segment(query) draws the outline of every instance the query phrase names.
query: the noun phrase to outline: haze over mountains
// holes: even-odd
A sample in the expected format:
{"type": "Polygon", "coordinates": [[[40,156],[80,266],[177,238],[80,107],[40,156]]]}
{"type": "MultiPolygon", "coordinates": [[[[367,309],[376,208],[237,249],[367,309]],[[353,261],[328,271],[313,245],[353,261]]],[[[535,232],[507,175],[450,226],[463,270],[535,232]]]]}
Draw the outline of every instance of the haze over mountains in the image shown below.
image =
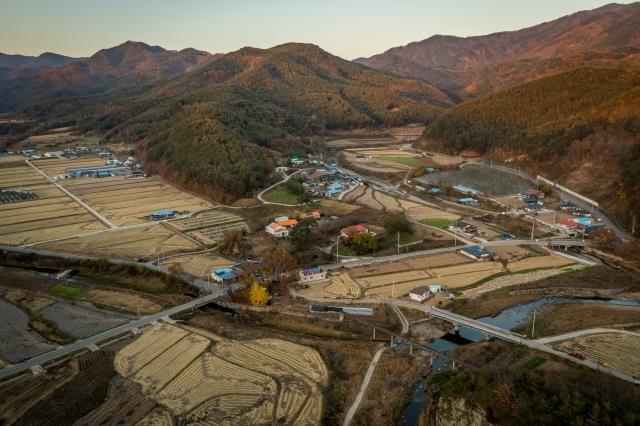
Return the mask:
{"type": "Polygon", "coordinates": [[[247,195],[264,186],[273,164],[273,153],[308,146],[312,137],[336,129],[395,126],[416,122],[428,125],[420,143],[455,152],[470,150],[550,174],[601,200],[622,222],[640,208],[640,190],[634,170],[640,170],[640,84],[640,3],[625,5],[613,4],[516,31],[474,37],[436,36],[370,57],[347,62],[311,44],[289,43],[267,49],[245,48],[223,55],[188,49],[173,51],[132,41],[100,51],[85,59],[65,58],[70,62],[57,66],[35,67],[36,59],[4,60],[13,67],[0,69],[0,112],[22,112],[36,119],[39,126],[51,127],[61,122],[76,124],[80,130],[103,133],[108,140],[135,143],[150,169],[198,192],[227,200],[247,195]],[[599,185],[591,184],[596,175],[599,185]]]}

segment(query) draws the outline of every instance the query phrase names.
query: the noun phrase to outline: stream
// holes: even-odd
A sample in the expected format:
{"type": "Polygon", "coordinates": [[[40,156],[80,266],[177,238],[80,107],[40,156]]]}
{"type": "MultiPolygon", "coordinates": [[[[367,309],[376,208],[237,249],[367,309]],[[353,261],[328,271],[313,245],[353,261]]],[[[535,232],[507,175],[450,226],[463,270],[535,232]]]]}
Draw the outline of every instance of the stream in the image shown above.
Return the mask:
{"type": "MultiPolygon", "coordinates": [[[[479,321],[506,329],[511,330],[526,323],[533,311],[553,304],[572,303],[608,304],[640,307],[640,302],[627,300],[561,297],[555,297],[547,296],[532,302],[515,306],[504,310],[494,317],[479,317],[479,321]]],[[[445,354],[462,345],[485,340],[485,334],[461,325],[459,329],[459,335],[454,334],[452,329],[444,336],[433,341],[425,346],[432,349],[445,354]]],[[[417,426],[421,414],[428,399],[428,394],[425,386],[428,379],[425,377],[418,382],[414,389],[411,401],[405,407],[402,417],[402,426],[417,426]]],[[[439,372],[449,368],[447,358],[443,356],[438,356],[433,359],[432,372],[439,372]]]]}

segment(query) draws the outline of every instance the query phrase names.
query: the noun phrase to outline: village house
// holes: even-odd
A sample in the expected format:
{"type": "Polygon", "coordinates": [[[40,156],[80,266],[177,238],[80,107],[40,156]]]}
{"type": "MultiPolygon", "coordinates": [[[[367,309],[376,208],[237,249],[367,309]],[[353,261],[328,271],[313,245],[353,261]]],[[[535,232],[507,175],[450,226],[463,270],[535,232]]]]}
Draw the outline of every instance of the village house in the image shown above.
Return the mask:
{"type": "Polygon", "coordinates": [[[340,235],[342,239],[348,240],[352,238],[356,234],[364,232],[368,233],[369,232],[367,228],[362,224],[358,224],[352,226],[346,227],[341,229],[340,235]]]}
{"type": "Polygon", "coordinates": [[[221,284],[235,280],[240,274],[239,271],[231,267],[222,267],[214,270],[210,275],[211,279],[217,283],[221,284]]]}
{"type": "Polygon", "coordinates": [[[322,268],[316,267],[308,267],[310,268],[301,269],[299,272],[299,283],[307,283],[326,279],[326,272],[321,269],[322,268]]]}
{"type": "Polygon", "coordinates": [[[428,299],[430,296],[431,298],[431,292],[430,292],[428,287],[426,286],[420,286],[410,291],[409,295],[410,299],[418,302],[421,303],[428,299]]]}
{"type": "Polygon", "coordinates": [[[480,246],[471,246],[462,248],[459,252],[462,254],[475,260],[480,260],[487,259],[491,257],[491,253],[484,247],[480,246]]]}
{"type": "Polygon", "coordinates": [[[315,219],[317,220],[318,219],[321,217],[321,213],[318,211],[311,211],[309,212],[305,212],[300,214],[299,218],[300,220],[315,219]]]}
{"type": "Polygon", "coordinates": [[[283,226],[276,222],[271,223],[265,227],[265,231],[269,234],[275,237],[280,238],[287,237],[289,234],[289,229],[283,226]]]}

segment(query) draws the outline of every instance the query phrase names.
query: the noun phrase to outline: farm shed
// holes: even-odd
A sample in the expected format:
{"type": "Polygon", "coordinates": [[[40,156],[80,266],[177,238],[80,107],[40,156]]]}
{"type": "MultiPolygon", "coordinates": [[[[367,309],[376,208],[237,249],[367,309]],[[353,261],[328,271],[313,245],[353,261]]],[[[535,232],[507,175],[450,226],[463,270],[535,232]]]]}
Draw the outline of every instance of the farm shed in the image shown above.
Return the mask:
{"type": "Polygon", "coordinates": [[[467,197],[466,198],[462,198],[457,200],[457,203],[462,205],[466,205],[470,204],[477,203],[477,200],[473,198],[467,197]]]}
{"type": "Polygon", "coordinates": [[[420,286],[410,291],[409,295],[410,299],[419,302],[423,302],[429,298],[431,294],[429,290],[429,287],[425,286],[420,286]]]}
{"type": "Polygon", "coordinates": [[[92,166],[76,168],[70,168],[65,170],[65,177],[71,178],[88,177],[101,177],[112,176],[127,175],[131,170],[127,167],[123,166],[107,165],[102,166],[92,166]]]}
{"type": "Polygon", "coordinates": [[[460,253],[475,260],[479,260],[486,259],[491,257],[491,253],[484,247],[480,246],[472,246],[470,247],[465,247],[460,250],[460,253]]]}
{"type": "Polygon", "coordinates": [[[179,213],[175,210],[169,209],[160,209],[162,210],[157,210],[153,212],[150,214],[151,218],[155,220],[159,220],[169,218],[174,216],[178,214],[179,213]]]}

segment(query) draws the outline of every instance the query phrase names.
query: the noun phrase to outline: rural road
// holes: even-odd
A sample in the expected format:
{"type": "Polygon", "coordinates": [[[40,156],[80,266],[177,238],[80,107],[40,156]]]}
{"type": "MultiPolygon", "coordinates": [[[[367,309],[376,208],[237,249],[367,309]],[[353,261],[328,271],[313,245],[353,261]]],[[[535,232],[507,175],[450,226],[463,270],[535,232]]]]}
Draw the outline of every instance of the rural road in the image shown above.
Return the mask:
{"type": "Polygon", "coordinates": [[[633,332],[626,330],[606,328],[592,328],[559,335],[556,336],[546,337],[533,340],[538,343],[545,344],[553,342],[558,341],[569,339],[577,337],[584,335],[606,333],[615,333],[626,334],[638,337],[640,337],[640,333],[633,332]]]}
{"type": "Polygon", "coordinates": [[[353,403],[350,407],[347,413],[343,422],[343,426],[348,426],[351,422],[358,408],[361,403],[377,364],[382,354],[387,347],[382,346],[375,354],[372,361],[369,366],[356,398],[353,403]]]}
{"type": "MultiPolygon", "coordinates": [[[[448,247],[405,253],[397,255],[393,255],[349,261],[337,264],[330,264],[320,265],[320,268],[326,271],[330,271],[344,267],[350,267],[367,265],[404,259],[413,257],[450,252],[460,250],[463,246],[448,247]]],[[[552,242],[554,246],[583,246],[588,244],[579,240],[563,239],[542,239],[538,240],[504,240],[490,241],[486,243],[480,243],[470,244],[465,247],[475,246],[494,247],[516,245],[532,245],[547,246],[552,242]]]]}
{"type": "Polygon", "coordinates": [[[125,324],[116,327],[88,338],[82,339],[49,352],[39,355],[21,363],[8,366],[0,370],[0,380],[13,375],[24,371],[36,366],[44,366],[48,363],[55,360],[69,355],[77,351],[85,349],[89,346],[98,344],[105,341],[133,331],[142,327],[170,316],[187,310],[196,308],[213,301],[222,295],[225,290],[221,288],[216,288],[209,294],[181,305],[170,308],[152,315],[145,316],[125,324]]]}
{"type": "Polygon", "coordinates": [[[29,160],[25,160],[26,163],[51,183],[76,202],[83,207],[88,211],[102,223],[109,228],[119,228],[112,223],[98,212],[85,203],[61,185],[51,178],[45,173],[37,167],[30,162],[29,160]]]}
{"type": "Polygon", "coordinates": [[[257,195],[257,199],[263,204],[276,205],[288,207],[294,207],[299,205],[297,204],[287,204],[271,202],[264,200],[263,195],[272,189],[286,182],[294,176],[309,169],[301,169],[292,173],[282,180],[268,187],[262,191],[257,195]]]}
{"type": "Polygon", "coordinates": [[[409,331],[409,322],[404,314],[400,308],[394,303],[390,303],[389,305],[390,305],[392,309],[396,314],[401,323],[402,327],[401,335],[402,334],[407,334],[409,331]]]}

